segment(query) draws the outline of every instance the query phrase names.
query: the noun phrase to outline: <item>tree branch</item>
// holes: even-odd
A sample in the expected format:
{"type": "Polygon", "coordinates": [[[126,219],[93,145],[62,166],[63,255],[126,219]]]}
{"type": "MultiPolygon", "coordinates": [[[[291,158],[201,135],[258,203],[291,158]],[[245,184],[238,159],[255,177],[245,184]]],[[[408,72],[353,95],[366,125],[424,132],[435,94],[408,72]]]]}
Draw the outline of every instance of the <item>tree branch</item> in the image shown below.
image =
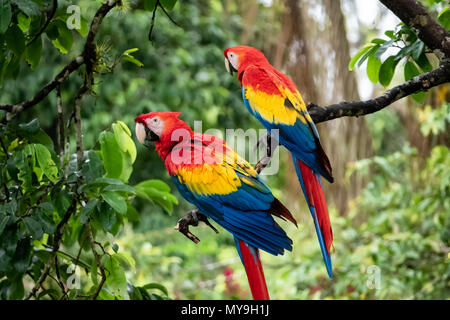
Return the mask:
{"type": "Polygon", "coordinates": [[[361,116],[376,112],[386,107],[396,101],[402,98],[410,95],[422,90],[426,90],[444,83],[450,82],[450,62],[444,62],[437,68],[427,73],[417,76],[410,80],[387,91],[382,95],[375,98],[364,101],[342,102],[323,107],[312,104],[307,106],[310,115],[314,122],[318,123],[331,120],[342,117],[361,116]]]}
{"type": "Polygon", "coordinates": [[[422,4],[415,0],[380,0],[384,5],[398,17],[409,27],[413,29],[421,40],[433,51],[440,60],[445,58],[450,59],[450,33],[432,17],[429,14],[422,4]]]}
{"type": "Polygon", "coordinates": [[[38,280],[30,292],[25,298],[24,300],[29,300],[33,296],[35,296],[36,292],[40,289],[43,283],[47,277],[55,261],[55,258],[60,246],[63,234],[63,229],[69,220],[72,214],[76,211],[77,203],[77,199],[78,198],[74,197],[71,204],[67,210],[63,218],[57,226],[54,239],[53,248],[51,255],[44,268],[38,280]]]}
{"type": "Polygon", "coordinates": [[[79,56],[70,62],[63,69],[58,75],[36,94],[33,98],[14,105],[0,105],[0,110],[4,110],[8,112],[6,116],[6,121],[10,121],[12,119],[19,113],[35,105],[41,101],[72,73],[74,71],[78,69],[81,65],[85,64],[88,74],[92,71],[96,58],[95,42],[94,44],[95,37],[104,18],[110,10],[118,4],[122,0],[108,0],[103,2],[101,6],[97,11],[91,23],[90,29],[82,52],[79,56]]]}
{"type": "Polygon", "coordinates": [[[105,268],[103,264],[101,263],[101,259],[95,248],[95,242],[92,230],[92,229],[89,222],[86,226],[87,228],[87,232],[89,240],[91,245],[91,249],[95,259],[97,265],[100,270],[101,275],[101,279],[100,283],[92,297],[93,300],[96,300],[106,280],[105,268]]]}

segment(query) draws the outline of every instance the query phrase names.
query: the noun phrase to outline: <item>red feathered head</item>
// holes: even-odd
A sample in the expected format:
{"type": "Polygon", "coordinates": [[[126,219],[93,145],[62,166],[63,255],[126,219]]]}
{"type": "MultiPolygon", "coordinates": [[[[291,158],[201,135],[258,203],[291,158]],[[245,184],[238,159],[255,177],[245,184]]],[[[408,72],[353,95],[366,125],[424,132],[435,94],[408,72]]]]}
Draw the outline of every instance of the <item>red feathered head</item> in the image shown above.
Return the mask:
{"type": "Polygon", "coordinates": [[[171,147],[182,140],[184,136],[192,134],[192,131],[186,123],[178,118],[181,113],[179,112],[151,112],[146,114],[142,114],[135,118],[136,126],[136,135],[140,143],[141,143],[147,146],[149,142],[154,142],[156,149],[162,157],[170,151],[171,147]]]}
{"type": "Polygon", "coordinates": [[[225,65],[227,70],[231,75],[234,72],[238,72],[239,76],[249,65],[256,65],[261,66],[269,64],[268,60],[266,58],[262,52],[255,48],[248,46],[237,46],[226,49],[224,52],[225,60],[225,65]]]}

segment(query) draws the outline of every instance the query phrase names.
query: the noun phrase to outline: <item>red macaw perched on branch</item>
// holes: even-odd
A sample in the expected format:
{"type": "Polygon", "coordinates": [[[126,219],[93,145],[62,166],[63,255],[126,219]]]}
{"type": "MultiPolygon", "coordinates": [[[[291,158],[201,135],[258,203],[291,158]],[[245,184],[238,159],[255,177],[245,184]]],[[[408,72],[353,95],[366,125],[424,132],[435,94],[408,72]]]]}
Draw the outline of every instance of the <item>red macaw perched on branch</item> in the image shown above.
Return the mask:
{"type": "Polygon", "coordinates": [[[262,52],[252,47],[244,46],[237,46],[224,50],[225,65],[229,73],[237,72],[242,89],[243,98],[245,105],[252,115],[256,117],[269,132],[273,129],[279,129],[279,142],[287,148],[292,154],[297,174],[311,213],[314,220],[315,228],[328,274],[332,279],[332,267],[330,253],[333,239],[331,225],[324,195],[322,189],[320,178],[322,175],[328,182],[333,182],[331,165],[321,145],[318,132],[308,112],[300,93],[291,79],[273,67],[268,61],[262,52]]]}
{"type": "Polygon", "coordinates": [[[259,177],[257,173],[249,163],[240,157],[221,139],[214,136],[193,132],[187,124],[178,118],[181,113],[175,112],[152,112],[136,117],[136,134],[139,141],[144,145],[148,141],[153,141],[160,157],[182,196],[197,207],[200,211],[233,234],[240,257],[245,268],[252,293],[254,299],[269,299],[268,293],[258,249],[266,251],[274,255],[283,254],[285,249],[292,250],[292,241],[274,220],[272,215],[288,220],[297,225],[291,214],[272,194],[269,188],[259,177]]]}

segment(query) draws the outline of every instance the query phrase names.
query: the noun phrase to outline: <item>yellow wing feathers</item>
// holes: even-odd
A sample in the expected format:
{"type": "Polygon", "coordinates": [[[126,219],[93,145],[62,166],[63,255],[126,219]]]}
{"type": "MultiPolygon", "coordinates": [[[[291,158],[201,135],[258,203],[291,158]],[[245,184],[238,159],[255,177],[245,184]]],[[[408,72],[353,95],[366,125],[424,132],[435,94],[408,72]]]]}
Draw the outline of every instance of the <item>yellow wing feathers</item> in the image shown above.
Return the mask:
{"type": "Polygon", "coordinates": [[[253,67],[244,74],[245,97],[249,101],[250,107],[264,119],[272,123],[278,124],[293,125],[298,119],[305,124],[312,121],[307,111],[306,106],[298,90],[291,91],[278,75],[270,71],[253,67]],[[246,79],[250,79],[255,76],[262,77],[269,81],[270,90],[264,90],[265,88],[261,87],[259,83],[252,85],[252,81],[245,81],[246,79]]]}
{"type": "MultiPolygon", "coordinates": [[[[237,173],[246,176],[256,177],[257,173],[249,163],[243,159],[233,150],[226,146],[226,150],[222,155],[215,153],[212,155],[218,159],[217,163],[206,163],[195,165],[187,165],[179,166],[175,172],[180,182],[185,185],[193,192],[199,195],[203,196],[216,194],[221,195],[228,194],[237,190],[243,183],[237,173]]],[[[250,185],[250,180],[243,182],[250,185]]]]}

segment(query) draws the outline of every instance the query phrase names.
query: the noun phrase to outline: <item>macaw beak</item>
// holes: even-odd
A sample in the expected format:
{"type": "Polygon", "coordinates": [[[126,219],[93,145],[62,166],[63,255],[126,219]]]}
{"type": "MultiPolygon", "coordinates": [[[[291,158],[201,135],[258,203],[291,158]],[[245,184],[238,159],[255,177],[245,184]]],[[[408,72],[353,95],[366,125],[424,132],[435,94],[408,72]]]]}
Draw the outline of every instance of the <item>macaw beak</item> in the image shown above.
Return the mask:
{"type": "Polygon", "coordinates": [[[228,73],[230,73],[230,75],[233,75],[234,72],[238,72],[237,71],[232,65],[229,60],[225,57],[225,66],[228,73]]]}
{"type": "Polygon", "coordinates": [[[139,123],[136,123],[136,135],[140,143],[147,147],[151,147],[151,142],[159,142],[160,140],[159,136],[148,128],[147,126],[142,123],[137,122],[139,123]]]}

